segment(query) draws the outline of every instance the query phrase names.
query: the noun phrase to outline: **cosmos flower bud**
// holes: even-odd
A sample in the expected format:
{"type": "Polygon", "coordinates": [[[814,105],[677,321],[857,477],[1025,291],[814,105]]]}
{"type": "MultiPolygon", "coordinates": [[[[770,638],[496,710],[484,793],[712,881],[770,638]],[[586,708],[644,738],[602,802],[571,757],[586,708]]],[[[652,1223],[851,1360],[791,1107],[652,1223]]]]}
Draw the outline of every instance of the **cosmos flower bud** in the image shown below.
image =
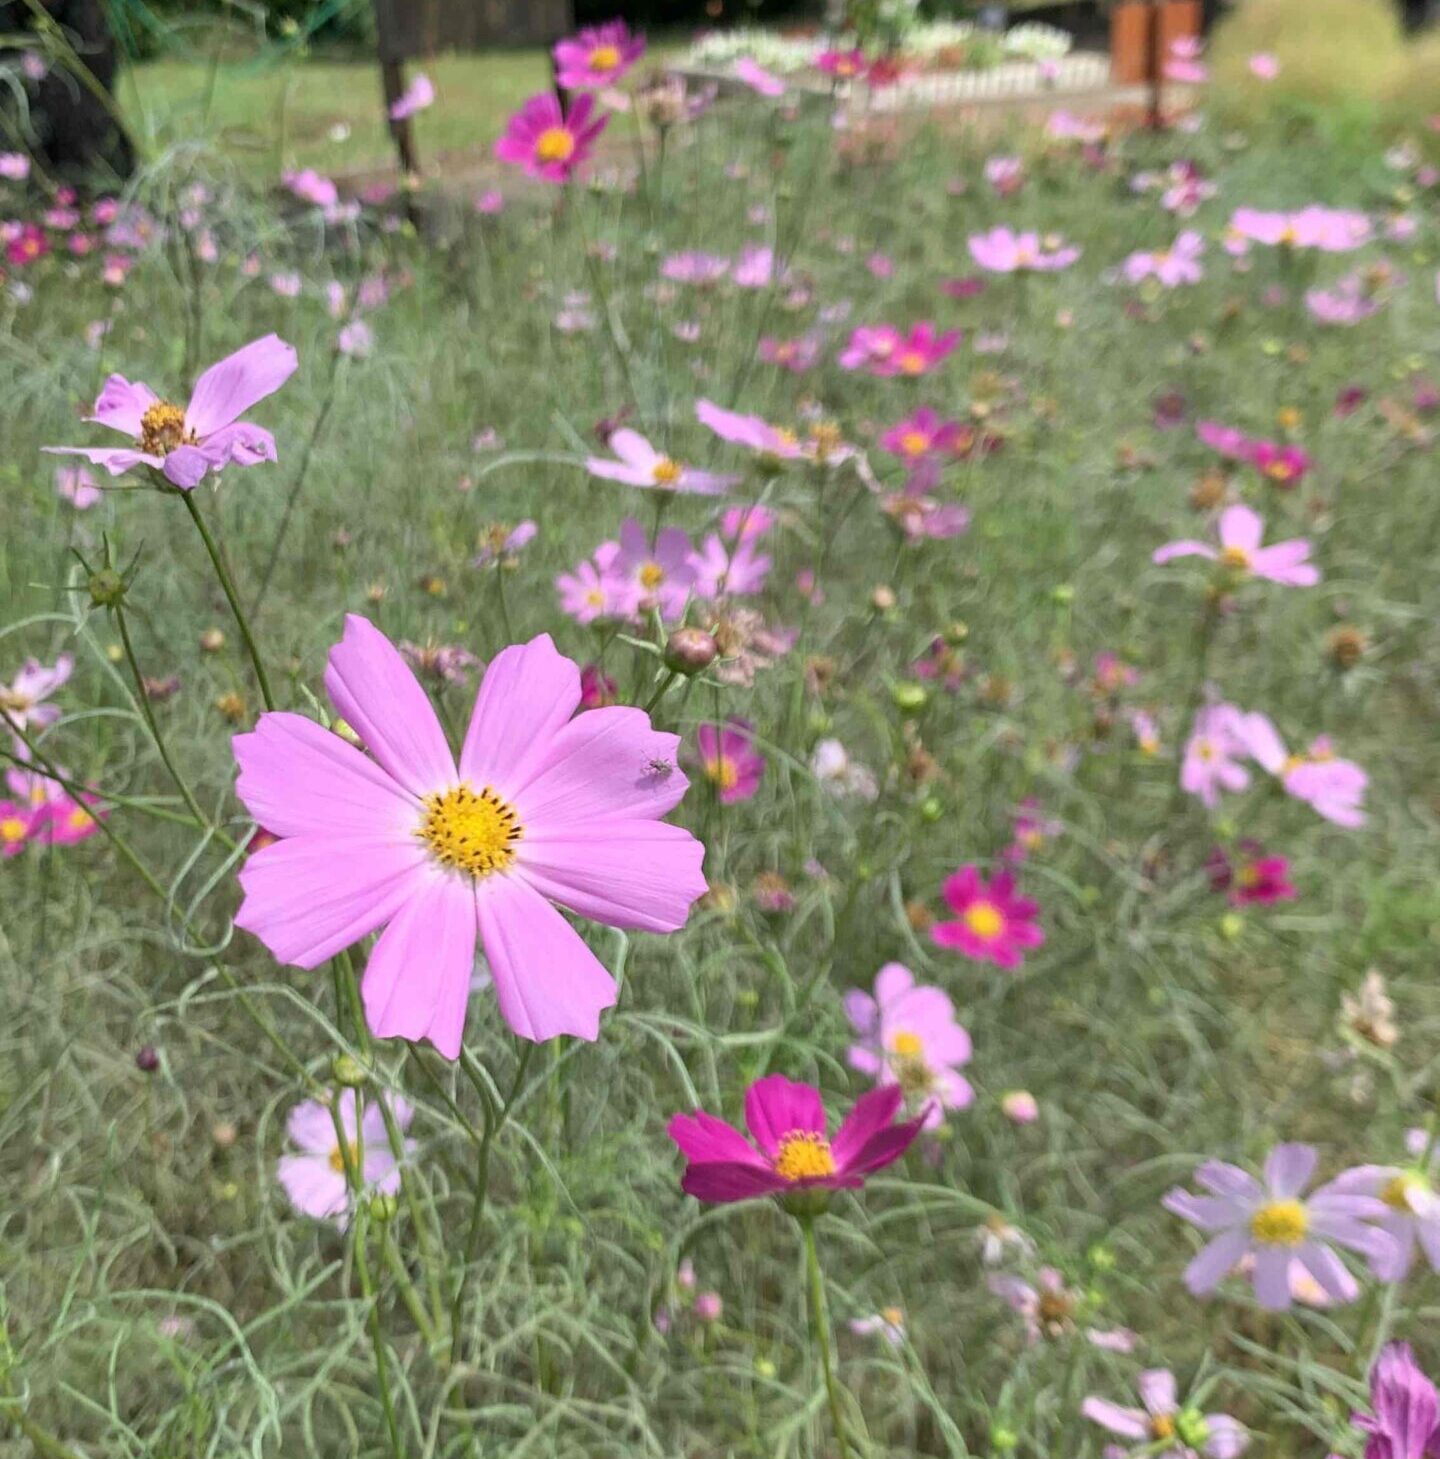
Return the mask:
{"type": "Polygon", "coordinates": [[[871,591],[870,602],[875,611],[886,614],[895,608],[897,600],[893,589],[885,585],[878,585],[871,591]]]}
{"type": "Polygon", "coordinates": [[[1002,1110],[1006,1117],[1016,1124],[1025,1125],[1035,1122],[1039,1116],[1038,1104],[1033,1095],[1027,1091],[1021,1090],[1008,1091],[1002,1098],[1001,1103],[1002,1110]]]}
{"type": "Polygon", "coordinates": [[[1328,633],[1325,640],[1325,656],[1337,667],[1343,670],[1353,668],[1365,654],[1369,646],[1366,634],[1356,626],[1349,624],[1339,624],[1328,633]]]}
{"type": "Polygon", "coordinates": [[[944,804],[938,797],[929,796],[921,803],[920,810],[921,817],[928,823],[938,822],[944,815],[944,804]]]}
{"type": "Polygon", "coordinates": [[[398,1200],[394,1194],[378,1193],[371,1197],[368,1207],[370,1218],[377,1223],[386,1223],[393,1219],[398,1209],[398,1200]]]}
{"type": "Polygon", "coordinates": [[[368,1081],[369,1075],[364,1066],[351,1055],[342,1053],[336,1055],[332,1061],[331,1074],[336,1083],[347,1088],[357,1088],[362,1086],[368,1081]]]}
{"type": "Polygon", "coordinates": [[[120,573],[110,568],[105,568],[92,573],[88,579],[87,587],[93,606],[113,608],[119,607],[124,600],[126,589],[125,581],[120,573]]]}
{"type": "Polygon", "coordinates": [[[891,691],[892,702],[902,714],[916,714],[923,710],[929,702],[929,693],[923,685],[912,681],[902,681],[893,685],[891,691]]]}
{"type": "Polygon", "coordinates": [[[224,646],[226,641],[224,633],[219,627],[210,627],[202,631],[198,639],[200,649],[207,653],[214,653],[220,651],[224,646]]]}
{"type": "Polygon", "coordinates": [[[681,627],[671,633],[665,646],[664,655],[665,666],[673,672],[688,676],[703,672],[714,660],[718,652],[716,640],[710,633],[696,627],[681,627]]]}
{"type": "Polygon", "coordinates": [[[160,1058],[157,1050],[152,1045],[145,1045],[136,1053],[135,1062],[137,1069],[144,1073],[152,1073],[159,1069],[160,1063],[160,1058]]]}

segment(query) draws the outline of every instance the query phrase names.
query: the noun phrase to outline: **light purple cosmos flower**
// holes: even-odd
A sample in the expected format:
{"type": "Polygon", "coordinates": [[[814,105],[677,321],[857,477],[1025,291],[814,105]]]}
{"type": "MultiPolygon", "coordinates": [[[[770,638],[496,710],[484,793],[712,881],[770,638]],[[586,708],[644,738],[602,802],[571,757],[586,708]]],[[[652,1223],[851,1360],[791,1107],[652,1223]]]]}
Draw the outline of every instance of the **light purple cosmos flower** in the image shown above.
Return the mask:
{"type": "Polygon", "coordinates": [[[1365,1459],[1440,1459],[1440,1393],[1419,1367],[1408,1343],[1392,1342],[1383,1349],[1370,1374],[1371,1415],[1352,1414],[1353,1425],[1367,1435],[1365,1459]]]}
{"type": "Polygon", "coordinates": [[[1195,1296],[1208,1294],[1249,1255],[1253,1258],[1252,1278],[1257,1302],[1269,1310],[1286,1310],[1293,1303],[1290,1264],[1296,1258],[1331,1297],[1340,1302],[1352,1301],[1359,1291],[1355,1280],[1333,1249],[1333,1245],[1353,1250],[1373,1261],[1394,1260],[1394,1238],[1366,1222],[1382,1219],[1389,1210],[1381,1199],[1342,1190],[1337,1181],[1322,1186],[1307,1198],[1302,1195],[1313,1176],[1319,1156],[1314,1146],[1284,1143],[1275,1147],[1265,1162],[1263,1183],[1238,1166],[1209,1160],[1196,1169],[1194,1180],[1208,1193],[1200,1196],[1176,1187],[1163,1198],[1164,1207],[1212,1236],[1184,1272],[1186,1285],[1195,1296]]]}
{"type": "Polygon", "coordinates": [[[280,388],[299,366],[295,349],[272,334],[248,345],[203,372],[185,409],[158,398],[148,386],[117,374],[109,377],[89,419],[130,436],[134,445],[124,448],[45,447],[50,454],[80,455],[118,476],[142,464],[162,471],[167,480],[184,491],[193,488],[210,471],[218,471],[228,464],[247,466],[277,459],[274,438],[268,431],[239,419],[248,409],[280,388]]]}
{"type": "Polygon", "coordinates": [[[694,469],[658,451],[639,433],[627,427],[611,432],[608,443],[618,461],[594,456],[586,458],[586,469],[594,476],[638,487],[670,492],[710,495],[722,494],[741,479],[738,475],[713,473],[694,469]]]}
{"type": "Polygon", "coordinates": [[[661,270],[662,276],[675,282],[704,286],[715,284],[729,271],[730,263],[726,258],[705,252],[692,250],[669,255],[664,261],[661,270]]]}
{"type": "Polygon", "coordinates": [[[1236,1459],[1249,1447],[1249,1435],[1237,1420],[1219,1413],[1205,1414],[1179,1403],[1175,1376],[1170,1370],[1150,1369],[1140,1373],[1137,1384],[1143,1408],[1125,1407],[1095,1396],[1087,1397],[1081,1407],[1084,1416],[1114,1435],[1130,1440],[1137,1450],[1158,1459],[1193,1459],[1200,1453],[1211,1459],[1236,1459]]]}
{"type": "Polygon", "coordinates": [[[612,563],[613,573],[628,585],[630,596],[629,613],[648,612],[654,606],[667,621],[681,616],[695,583],[696,574],[691,559],[693,549],[689,537],[679,528],[665,528],[657,533],[653,545],[643,526],[635,518],[626,518],[619,533],[619,550],[612,563]]]}
{"type": "Polygon", "coordinates": [[[1309,804],[1323,818],[1350,829],[1364,825],[1366,818],[1362,804],[1368,784],[1368,775],[1357,763],[1335,756],[1329,737],[1316,738],[1304,755],[1289,755],[1273,722],[1262,713],[1254,712],[1239,717],[1236,729],[1249,755],[1268,772],[1277,777],[1288,794],[1309,804]]]}
{"type": "Polygon", "coordinates": [[[1372,1261],[1372,1270],[1380,1281],[1399,1282],[1410,1273],[1418,1248],[1435,1271],[1440,1272],[1440,1197],[1436,1191],[1436,1177],[1440,1170],[1440,1151],[1431,1150],[1431,1140],[1424,1129],[1413,1129],[1407,1133],[1407,1146],[1415,1162],[1407,1167],[1364,1165],[1345,1172],[1330,1184],[1336,1190],[1378,1198],[1386,1208],[1386,1213],[1377,1223],[1394,1241],[1394,1250],[1372,1261]]]}
{"type": "Polygon", "coordinates": [[[770,556],[759,553],[753,537],[743,537],[731,549],[718,534],[707,534],[701,549],[691,554],[690,561],[695,573],[694,590],[697,596],[708,599],[752,595],[762,591],[772,563],[770,556]]]}
{"type": "Polygon", "coordinates": [[[629,581],[615,570],[615,561],[620,551],[619,543],[611,541],[600,544],[590,559],[579,564],[573,573],[560,575],[554,580],[562,610],[583,626],[603,618],[617,618],[627,616],[631,610],[633,594],[629,581]]]}
{"type": "Polygon", "coordinates": [[[1181,771],[1181,786],[1187,793],[1196,795],[1207,809],[1213,809],[1218,802],[1222,790],[1235,792],[1245,789],[1249,782],[1249,773],[1240,762],[1240,757],[1248,753],[1248,745],[1241,735],[1242,712],[1229,704],[1214,704],[1205,707],[1197,714],[1190,738],[1186,743],[1181,771]]]}
{"type": "Polygon", "coordinates": [[[974,1090],[958,1070],[970,1060],[972,1049],[969,1033],[956,1021],[953,1003],[941,988],[916,984],[913,974],[903,964],[893,962],[885,965],[876,976],[873,996],[860,989],[850,989],[843,998],[844,1011],[859,1039],[846,1053],[851,1067],[873,1078],[879,1086],[899,1084],[910,1106],[928,1128],[940,1124],[946,1109],[964,1109],[973,1102],[974,1090]]]}
{"type": "Polygon", "coordinates": [[[69,680],[75,664],[71,655],[62,653],[53,665],[46,667],[34,658],[28,658],[9,686],[0,684],[0,707],[11,722],[20,729],[43,728],[57,722],[61,712],[57,705],[45,702],[69,680]]]}
{"type": "Polygon", "coordinates": [[[1182,556],[1201,556],[1220,563],[1230,572],[1240,576],[1254,576],[1288,586],[1312,586],[1319,581],[1319,571],[1308,560],[1312,546],[1307,539],[1293,539],[1266,547],[1260,546],[1264,528],[1264,520],[1249,507],[1237,504],[1229,507],[1220,515],[1218,527],[1219,549],[1198,541],[1183,539],[1165,545],[1155,551],[1151,560],[1160,566],[1182,556]]]}
{"type": "MultiPolygon", "coordinates": [[[[318,1101],[306,1101],[294,1107],[287,1120],[287,1136],[299,1152],[282,1155],[277,1166],[277,1176],[293,1206],[304,1215],[348,1225],[349,1194],[345,1164],[360,1161],[363,1187],[367,1193],[394,1194],[400,1189],[400,1170],[388,1141],[383,1112],[376,1100],[368,1099],[356,1133],[356,1090],[346,1088],[339,1093],[337,1107],[348,1150],[343,1153],[330,1107],[318,1101]]],[[[414,1113],[410,1104],[397,1097],[391,1101],[391,1112],[400,1131],[407,1130],[414,1113]]],[[[403,1144],[407,1155],[415,1146],[408,1139],[403,1144]]]]}
{"type": "Polygon", "coordinates": [[[1150,252],[1140,251],[1131,254],[1122,265],[1122,275],[1129,283],[1138,283],[1152,277],[1166,289],[1200,282],[1203,276],[1203,268],[1200,262],[1205,246],[1203,236],[1191,229],[1180,233],[1170,248],[1150,252]]]}

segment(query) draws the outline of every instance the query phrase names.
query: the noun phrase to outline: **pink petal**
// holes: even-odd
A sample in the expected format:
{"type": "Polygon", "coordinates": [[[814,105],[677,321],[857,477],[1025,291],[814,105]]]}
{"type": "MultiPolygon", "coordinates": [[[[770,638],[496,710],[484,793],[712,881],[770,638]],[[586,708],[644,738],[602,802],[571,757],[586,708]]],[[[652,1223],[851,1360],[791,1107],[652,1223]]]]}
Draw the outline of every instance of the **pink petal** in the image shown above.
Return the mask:
{"type": "Polygon", "coordinates": [[[667,1132],[687,1159],[701,1163],[727,1162],[754,1165],[757,1169],[770,1170],[769,1165],[733,1126],[703,1111],[695,1111],[692,1115],[676,1114],[667,1125],[667,1132]]]}
{"type": "Polygon", "coordinates": [[[319,1219],[331,1218],[342,1213],[347,1205],[348,1194],[344,1175],[331,1169],[327,1156],[299,1155],[285,1155],[277,1162],[276,1175],[295,1209],[306,1215],[319,1219]]]}
{"type": "Polygon", "coordinates": [[[328,1155],[335,1143],[334,1121],[329,1109],[319,1101],[312,1100],[299,1103],[291,1110],[286,1123],[287,1138],[302,1150],[310,1153],[328,1155]]]}
{"type": "Polygon", "coordinates": [[[1147,1416],[1142,1410],[1123,1407],[1112,1402],[1091,1396],[1084,1400],[1081,1411],[1084,1416],[1108,1431],[1124,1437],[1139,1440],[1149,1437],[1149,1426],[1147,1416]]]}
{"type": "Polygon", "coordinates": [[[592,476],[635,486],[648,486],[655,485],[650,475],[631,465],[601,457],[586,457],[586,469],[592,476]]]}
{"type": "Polygon", "coordinates": [[[640,433],[628,428],[620,428],[609,436],[609,447],[619,459],[647,476],[662,456],[640,433]]]}
{"type": "Polygon", "coordinates": [[[544,896],[582,916],[612,926],[670,933],[685,925],[691,904],[708,890],[701,868],[706,848],[685,829],[662,822],[619,820],[592,823],[583,830],[527,833],[518,847],[517,867],[524,880],[544,896]]]}
{"type": "Polygon", "coordinates": [[[1289,1309],[1293,1301],[1290,1283],[1290,1249],[1262,1246],[1255,1253],[1253,1281],[1256,1300],[1264,1308],[1277,1311],[1289,1309]]]}
{"type": "Polygon", "coordinates": [[[277,460],[277,452],[273,434],[251,423],[241,421],[222,428],[204,440],[200,448],[212,468],[218,470],[228,464],[248,466],[277,460]]]}
{"type": "MultiPolygon", "coordinates": [[[[865,1175],[893,1163],[901,1157],[917,1137],[926,1122],[923,1117],[906,1123],[890,1125],[877,1131],[855,1153],[852,1158],[841,1166],[841,1175],[856,1177],[865,1175]]],[[[878,1089],[875,1093],[887,1092],[878,1089]]]]}
{"type": "Polygon", "coordinates": [[[382,768],[416,798],[454,786],[459,778],[438,719],[419,682],[389,641],[368,619],[347,614],[343,638],[330,652],[325,683],[332,702],[382,768]]]}
{"type": "Polygon", "coordinates": [[[420,816],[420,805],[371,759],[313,721],[294,713],[265,713],[251,733],[235,736],[231,743],[240,772],[236,793],[258,825],[281,837],[309,834],[412,839],[420,816]]]}
{"type": "Polygon", "coordinates": [[[163,466],[163,458],[147,454],[133,448],[91,448],[43,447],[43,451],[48,454],[82,456],[92,464],[103,467],[113,476],[119,476],[141,464],[157,467],[163,466]]]}
{"type": "Polygon", "coordinates": [[[914,987],[914,978],[907,966],[897,962],[891,962],[882,966],[876,977],[874,988],[875,999],[882,1009],[900,998],[914,987]]]}
{"type": "Polygon", "coordinates": [[[827,1130],[827,1123],[819,1092],[811,1086],[791,1081],[783,1075],[774,1074],[755,1081],[747,1090],[745,1098],[746,1122],[752,1136],[767,1155],[774,1156],[784,1135],[798,1131],[814,1132],[824,1136],[827,1130]]]}
{"type": "Polygon", "coordinates": [[[682,1190],[699,1200],[714,1203],[734,1202],[773,1194],[787,1188],[787,1182],[768,1169],[759,1169],[747,1164],[719,1162],[689,1165],[681,1180],[682,1190]]]}
{"type": "Polygon", "coordinates": [[[367,1023],[378,1038],[399,1037],[413,1040],[428,1039],[445,1058],[457,1059],[461,1048],[469,989],[473,975],[477,927],[475,883],[469,877],[436,869],[414,879],[411,895],[378,938],[363,976],[362,991],[367,1023]]]}
{"type": "Polygon", "coordinates": [[[207,454],[196,446],[179,446],[164,457],[161,469],[167,480],[183,490],[193,489],[212,467],[207,454]]]}
{"type": "Polygon", "coordinates": [[[1318,1152],[1315,1147],[1300,1143],[1281,1143],[1271,1151],[1264,1165],[1264,1177],[1270,1196],[1277,1200],[1287,1200],[1296,1198],[1311,1180],[1318,1162],[1318,1152]]]}
{"type": "Polygon", "coordinates": [[[1158,565],[1163,565],[1176,558],[1193,555],[1197,555],[1213,560],[1218,556],[1213,547],[1201,542],[1192,540],[1180,540],[1164,545],[1152,554],[1152,562],[1158,565]]]}
{"type": "Polygon", "coordinates": [[[491,661],[480,686],[460,757],[460,775],[477,789],[492,785],[503,797],[512,798],[551,754],[552,742],[580,704],[580,673],[574,662],[560,654],[548,634],[542,634],[525,644],[508,646],[491,661]]]}
{"type": "Polygon", "coordinates": [[[235,421],[254,404],[278,390],[298,368],[298,357],[293,347],[271,334],[253,342],[206,370],[197,383],[186,411],[186,424],[202,440],[235,421]]]}
{"type": "Polygon", "coordinates": [[[478,885],[476,900],[481,938],[493,975],[500,1010],[510,1027],[520,1036],[539,1042],[565,1033],[591,1041],[597,1037],[600,1012],[614,1005],[618,994],[612,977],[558,911],[521,878],[503,875],[491,876],[478,885]]]}
{"type": "Polygon", "coordinates": [[[1223,547],[1237,547],[1249,553],[1259,548],[1263,535],[1264,524],[1262,518],[1250,508],[1242,504],[1235,504],[1225,509],[1219,520],[1219,538],[1223,547]]]}
{"type": "Polygon", "coordinates": [[[899,1109],[904,1096],[897,1084],[873,1089],[860,1097],[841,1125],[832,1143],[832,1150],[837,1166],[843,1171],[848,1170],[850,1163],[872,1137],[891,1123],[899,1109]]]}
{"type": "Polygon", "coordinates": [[[148,386],[140,382],[131,382],[119,374],[113,374],[107,379],[94,408],[94,413],[85,419],[109,427],[137,440],[143,432],[142,419],[145,411],[159,399],[148,386]]]}
{"type": "Polygon", "coordinates": [[[1160,1369],[1149,1369],[1141,1372],[1136,1384],[1142,1400],[1149,1413],[1157,1415],[1171,1415],[1178,1409],[1176,1380],[1172,1371],[1160,1369]]]}
{"type": "Polygon", "coordinates": [[[282,840],[250,856],[238,877],[246,896],[235,918],[235,926],[255,934],[281,962],[310,969],[377,929],[394,915],[411,894],[414,874],[424,868],[426,853],[418,840],[412,845],[385,840],[344,837],[303,836],[282,840]]]}
{"type": "Polygon", "coordinates": [[[1236,1266],[1249,1248],[1250,1240],[1248,1230],[1238,1229],[1224,1232],[1212,1239],[1188,1265],[1184,1274],[1185,1284],[1191,1293],[1198,1296],[1213,1290],[1236,1266]]]}

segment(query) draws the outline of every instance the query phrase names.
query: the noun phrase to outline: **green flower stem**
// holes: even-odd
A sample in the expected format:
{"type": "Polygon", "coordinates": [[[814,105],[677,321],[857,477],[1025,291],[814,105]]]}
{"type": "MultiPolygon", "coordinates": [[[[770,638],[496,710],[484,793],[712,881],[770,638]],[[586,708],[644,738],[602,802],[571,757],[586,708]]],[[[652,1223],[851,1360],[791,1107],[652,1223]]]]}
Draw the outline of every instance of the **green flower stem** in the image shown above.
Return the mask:
{"type": "Polygon", "coordinates": [[[275,705],[267,675],[245,613],[241,605],[232,579],[216,541],[195,500],[196,493],[192,490],[179,493],[202,539],[239,630],[252,663],[265,709],[274,711],[275,705]]]}
{"type": "Polygon", "coordinates": [[[824,1378],[831,1421],[841,1459],[849,1459],[850,1452],[845,1435],[839,1384],[834,1370],[829,1321],[825,1298],[823,1277],[819,1261],[814,1231],[814,1215],[796,1217],[802,1233],[808,1278],[810,1316],[812,1331],[824,1378]]]}

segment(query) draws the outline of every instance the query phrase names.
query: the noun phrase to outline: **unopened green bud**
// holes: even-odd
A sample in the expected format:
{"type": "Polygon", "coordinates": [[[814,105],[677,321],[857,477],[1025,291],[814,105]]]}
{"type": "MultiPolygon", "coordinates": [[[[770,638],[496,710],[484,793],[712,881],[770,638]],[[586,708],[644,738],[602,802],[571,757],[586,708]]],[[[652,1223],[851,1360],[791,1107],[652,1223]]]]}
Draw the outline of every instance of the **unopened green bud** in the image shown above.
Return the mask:
{"type": "Polygon", "coordinates": [[[331,1068],[332,1076],[336,1083],[347,1088],[359,1088],[367,1082],[369,1075],[364,1066],[351,1055],[342,1053],[333,1058],[331,1068]]]}
{"type": "Polygon", "coordinates": [[[916,714],[923,710],[929,702],[929,693],[923,685],[912,681],[901,681],[891,687],[891,698],[896,708],[903,714],[916,714]]]}
{"type": "Polygon", "coordinates": [[[124,599],[126,586],[121,574],[112,569],[107,568],[96,571],[89,577],[87,585],[92,604],[96,606],[114,608],[120,606],[124,599]]]}
{"type": "Polygon", "coordinates": [[[394,1194],[377,1193],[370,1198],[368,1210],[370,1217],[373,1221],[380,1223],[387,1223],[393,1219],[398,1209],[398,1200],[394,1194]]]}

